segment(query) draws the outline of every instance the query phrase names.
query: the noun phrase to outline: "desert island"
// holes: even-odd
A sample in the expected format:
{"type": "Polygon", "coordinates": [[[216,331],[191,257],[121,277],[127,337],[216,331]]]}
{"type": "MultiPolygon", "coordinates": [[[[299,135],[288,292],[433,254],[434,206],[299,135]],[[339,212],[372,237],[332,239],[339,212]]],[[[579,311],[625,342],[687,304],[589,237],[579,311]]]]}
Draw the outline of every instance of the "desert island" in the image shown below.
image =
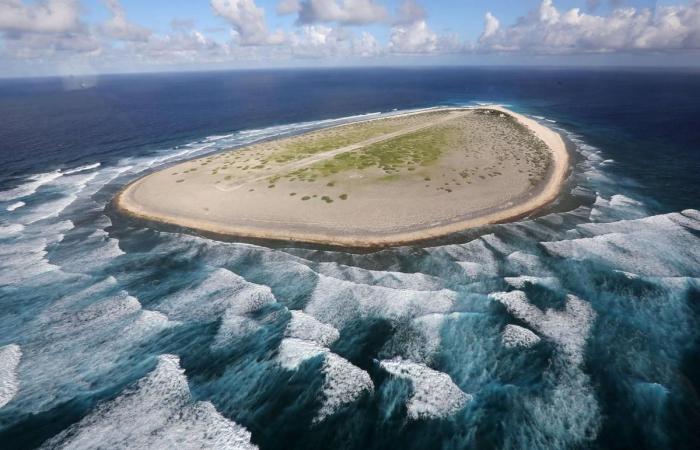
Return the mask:
{"type": "Polygon", "coordinates": [[[474,108],[438,108],[345,124],[208,155],[154,172],[126,186],[115,199],[117,209],[129,215],[222,236],[276,240],[365,248],[401,245],[431,239],[467,229],[521,217],[556,199],[568,171],[568,154],[563,140],[559,134],[529,118],[499,106],[474,108]]]}

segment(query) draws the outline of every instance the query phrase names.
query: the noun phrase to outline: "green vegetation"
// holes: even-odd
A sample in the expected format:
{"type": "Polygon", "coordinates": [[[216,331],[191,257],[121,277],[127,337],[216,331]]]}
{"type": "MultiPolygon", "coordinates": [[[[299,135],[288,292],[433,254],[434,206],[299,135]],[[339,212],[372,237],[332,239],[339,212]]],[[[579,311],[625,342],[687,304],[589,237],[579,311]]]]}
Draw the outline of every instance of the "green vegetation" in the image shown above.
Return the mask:
{"type": "Polygon", "coordinates": [[[318,162],[308,167],[296,170],[286,175],[287,178],[294,178],[304,181],[312,181],[319,176],[324,177],[350,170],[362,170],[372,168],[377,168],[383,171],[388,175],[398,174],[402,169],[415,170],[416,166],[427,166],[436,161],[445,149],[453,130],[448,127],[433,127],[374,144],[359,150],[339,154],[330,159],[318,162]]]}
{"type": "MultiPolygon", "coordinates": [[[[286,143],[283,148],[270,156],[270,160],[280,164],[305,158],[320,153],[340,148],[364,141],[381,135],[398,131],[407,126],[401,118],[394,119],[390,118],[381,120],[357,123],[320,131],[298,138],[293,138],[286,143]]],[[[447,111],[438,111],[430,113],[422,114],[421,118],[431,118],[446,114],[447,111]]]]}

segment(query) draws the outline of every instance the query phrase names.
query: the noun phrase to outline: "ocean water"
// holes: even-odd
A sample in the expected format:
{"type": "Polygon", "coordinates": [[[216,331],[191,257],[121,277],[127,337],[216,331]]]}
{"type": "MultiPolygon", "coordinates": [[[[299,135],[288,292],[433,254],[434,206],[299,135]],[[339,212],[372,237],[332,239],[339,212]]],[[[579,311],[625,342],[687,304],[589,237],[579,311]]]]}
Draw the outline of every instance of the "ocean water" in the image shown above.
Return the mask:
{"type": "Polygon", "coordinates": [[[265,71],[0,81],[0,448],[101,448],[420,449],[559,449],[700,448],[700,74],[696,71],[441,68],[265,71]],[[404,247],[363,254],[299,246],[215,241],[173,229],[157,229],[117,216],[108,204],[121,186],[149,171],[173,162],[271,137],[408,109],[501,102],[564,133],[574,156],[573,172],[560,199],[537,216],[455,235],[423,247],[404,247]]]}

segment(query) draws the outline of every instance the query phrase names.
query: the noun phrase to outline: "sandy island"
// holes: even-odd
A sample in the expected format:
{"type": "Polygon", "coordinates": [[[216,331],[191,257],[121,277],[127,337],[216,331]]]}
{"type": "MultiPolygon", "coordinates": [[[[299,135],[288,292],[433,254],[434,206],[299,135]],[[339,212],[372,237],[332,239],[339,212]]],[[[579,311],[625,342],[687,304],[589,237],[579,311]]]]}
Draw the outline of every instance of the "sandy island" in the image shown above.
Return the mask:
{"type": "Polygon", "coordinates": [[[125,187],[114,200],[118,210],[139,218],[175,225],[216,235],[366,248],[400,245],[434,238],[471,228],[522,217],[555,199],[567,175],[569,159],[564,141],[559,134],[529,118],[499,106],[475,108],[440,108],[347,124],[213,154],[149,174],[125,187]]]}

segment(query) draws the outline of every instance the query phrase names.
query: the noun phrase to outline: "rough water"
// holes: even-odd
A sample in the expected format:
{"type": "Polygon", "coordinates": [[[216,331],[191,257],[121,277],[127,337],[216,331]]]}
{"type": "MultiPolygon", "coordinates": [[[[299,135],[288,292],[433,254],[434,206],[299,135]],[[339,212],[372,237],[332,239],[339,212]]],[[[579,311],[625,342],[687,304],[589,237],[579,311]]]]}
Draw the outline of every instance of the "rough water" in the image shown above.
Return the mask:
{"type": "Polygon", "coordinates": [[[215,241],[170,229],[156,229],[116,216],[108,204],[123,184],[158,166],[235,145],[327,124],[319,121],[293,123],[208,137],[154,152],[105,161],[98,158],[74,166],[27,174],[0,192],[0,438],[1,448],[234,448],[239,449],[384,448],[693,448],[696,443],[700,404],[697,391],[700,284],[700,211],[692,208],[657,214],[654,200],[642,195],[635,181],[610,172],[617,162],[582,136],[544,116],[536,118],[567,136],[576,162],[561,199],[537,217],[463,233],[425,248],[405,247],[361,254],[325,249],[215,241]]]}

